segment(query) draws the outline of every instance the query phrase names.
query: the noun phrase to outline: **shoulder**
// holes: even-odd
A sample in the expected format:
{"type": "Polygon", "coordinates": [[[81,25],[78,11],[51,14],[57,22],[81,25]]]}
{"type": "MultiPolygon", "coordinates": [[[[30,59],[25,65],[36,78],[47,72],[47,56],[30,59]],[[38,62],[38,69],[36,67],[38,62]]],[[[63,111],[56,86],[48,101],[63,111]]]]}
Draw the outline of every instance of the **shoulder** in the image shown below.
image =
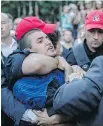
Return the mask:
{"type": "Polygon", "coordinates": [[[85,76],[86,77],[91,79],[89,80],[91,80],[97,84],[101,87],[102,86],[103,88],[102,82],[103,84],[103,56],[98,56],[98,57],[94,59],[90,67],[85,76]]]}
{"type": "Polygon", "coordinates": [[[70,48],[66,54],[66,61],[72,65],[77,65],[77,63],[73,52],[73,48],[70,48]]]}

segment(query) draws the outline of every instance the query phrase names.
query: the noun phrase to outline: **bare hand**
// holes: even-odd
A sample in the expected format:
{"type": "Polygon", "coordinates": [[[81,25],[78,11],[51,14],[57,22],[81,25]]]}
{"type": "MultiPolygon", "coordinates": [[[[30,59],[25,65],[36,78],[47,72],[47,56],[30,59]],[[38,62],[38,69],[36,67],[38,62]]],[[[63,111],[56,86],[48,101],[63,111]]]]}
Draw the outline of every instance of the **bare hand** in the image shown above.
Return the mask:
{"type": "Polygon", "coordinates": [[[68,62],[67,64],[67,62],[63,57],[59,56],[57,57],[55,58],[57,58],[59,62],[58,67],[59,69],[64,70],[65,74],[65,82],[68,81],[68,77],[73,71],[72,66],[71,68],[71,64],[70,66],[68,62]]]}
{"type": "Polygon", "coordinates": [[[39,111],[33,110],[33,111],[36,115],[38,117],[38,121],[37,124],[40,125],[47,125],[55,123],[54,122],[54,118],[53,120],[54,117],[53,116],[49,117],[47,113],[47,110],[45,108],[44,111],[39,111]]]}
{"type": "Polygon", "coordinates": [[[69,75],[68,78],[68,79],[70,82],[74,79],[81,79],[83,76],[83,74],[77,73],[73,73],[69,75]]]}
{"type": "Polygon", "coordinates": [[[77,74],[84,75],[86,73],[81,67],[77,65],[73,65],[72,67],[73,69],[73,73],[79,73],[77,74]]]}
{"type": "Polygon", "coordinates": [[[58,67],[59,69],[64,70],[65,70],[65,67],[71,67],[63,57],[59,56],[55,58],[58,59],[59,62],[58,67]]]}
{"type": "MultiPolygon", "coordinates": [[[[39,111],[33,110],[33,111],[36,115],[38,117],[38,121],[37,124],[40,125],[46,125],[44,126],[48,125],[51,126],[55,124],[57,124],[59,125],[57,126],[63,126],[61,125],[65,126],[63,124],[59,124],[58,123],[63,122],[68,122],[69,118],[67,117],[61,116],[57,114],[53,115],[50,117],[48,116],[47,111],[45,108],[44,111],[39,111]]],[[[56,126],[56,125],[55,125],[55,126],[56,126]]]]}

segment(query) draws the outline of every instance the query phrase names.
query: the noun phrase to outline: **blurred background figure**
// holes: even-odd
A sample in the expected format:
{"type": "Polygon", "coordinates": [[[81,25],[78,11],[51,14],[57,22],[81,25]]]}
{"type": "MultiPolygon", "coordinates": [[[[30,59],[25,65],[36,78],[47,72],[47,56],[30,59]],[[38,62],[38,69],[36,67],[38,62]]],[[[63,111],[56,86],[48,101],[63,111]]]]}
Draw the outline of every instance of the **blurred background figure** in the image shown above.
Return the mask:
{"type": "Polygon", "coordinates": [[[85,7],[86,15],[95,9],[95,7],[93,3],[95,1],[89,0],[85,0],[85,7]]]}
{"type": "Polygon", "coordinates": [[[84,24],[85,20],[86,13],[85,9],[85,5],[84,1],[78,1],[78,2],[77,6],[78,4],[78,8],[80,15],[81,19],[80,20],[80,24],[84,24]]]}
{"type": "Polygon", "coordinates": [[[63,36],[61,42],[61,46],[60,51],[61,49],[61,55],[65,58],[66,55],[69,50],[69,48],[71,48],[74,43],[73,35],[72,32],[73,34],[73,29],[67,28],[69,29],[64,29],[63,34],[63,36]]]}
{"type": "Polygon", "coordinates": [[[79,25],[77,32],[77,38],[74,43],[75,44],[76,43],[80,43],[84,41],[85,37],[85,26],[86,25],[83,24],[79,25]]]}
{"type": "Polygon", "coordinates": [[[2,12],[1,15],[1,46],[2,58],[6,59],[4,58],[6,57],[10,54],[15,50],[16,50],[18,46],[16,40],[11,36],[10,32],[12,28],[11,23],[11,21],[9,17],[8,18],[8,14],[2,12]]]}
{"type": "Polygon", "coordinates": [[[15,30],[17,25],[21,20],[23,18],[17,17],[19,18],[14,19],[13,26],[12,30],[10,31],[11,35],[15,38],[15,30]]]}
{"type": "Polygon", "coordinates": [[[15,30],[18,23],[21,23],[19,22],[23,19],[19,17],[15,19],[13,25],[13,29],[15,30]]]}
{"type": "Polygon", "coordinates": [[[80,23],[81,18],[80,15],[78,8],[76,4],[70,3],[69,6],[70,13],[73,15],[73,19],[72,23],[73,27],[73,32],[72,35],[73,33],[73,38],[76,39],[77,37],[77,30],[80,23]]]}
{"type": "Polygon", "coordinates": [[[63,11],[61,15],[61,26],[63,29],[68,28],[73,28],[73,24],[72,24],[74,16],[75,15],[71,12],[71,8],[67,5],[66,5],[63,7],[63,11]]]}
{"type": "Polygon", "coordinates": [[[103,12],[103,1],[99,0],[96,0],[95,3],[96,10],[97,9],[102,10],[103,12]]]}

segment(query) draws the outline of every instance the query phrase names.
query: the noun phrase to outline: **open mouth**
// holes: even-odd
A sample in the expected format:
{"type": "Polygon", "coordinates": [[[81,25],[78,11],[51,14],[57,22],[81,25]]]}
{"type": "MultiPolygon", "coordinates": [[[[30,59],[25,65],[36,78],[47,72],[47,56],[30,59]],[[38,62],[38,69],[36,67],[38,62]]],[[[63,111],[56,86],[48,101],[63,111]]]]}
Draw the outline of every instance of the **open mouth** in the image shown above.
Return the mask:
{"type": "Polygon", "coordinates": [[[54,50],[53,46],[51,46],[47,49],[50,50],[54,50]]]}

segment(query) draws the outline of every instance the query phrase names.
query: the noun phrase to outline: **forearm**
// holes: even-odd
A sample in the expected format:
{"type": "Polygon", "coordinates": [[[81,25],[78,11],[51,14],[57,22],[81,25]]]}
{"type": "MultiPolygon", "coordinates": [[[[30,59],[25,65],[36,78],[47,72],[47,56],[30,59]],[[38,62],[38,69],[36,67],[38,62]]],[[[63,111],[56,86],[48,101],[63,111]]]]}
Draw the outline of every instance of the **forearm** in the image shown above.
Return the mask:
{"type": "Polygon", "coordinates": [[[71,82],[69,83],[71,84],[64,85],[58,89],[54,97],[54,101],[53,104],[54,108],[58,113],[63,114],[70,117],[71,118],[78,118],[76,117],[80,118],[82,118],[80,117],[85,118],[85,116],[90,114],[91,113],[95,111],[98,106],[100,100],[102,96],[97,88],[99,87],[95,87],[95,86],[92,81],[88,80],[85,83],[85,80],[76,80],[71,82]]]}
{"type": "Polygon", "coordinates": [[[63,123],[70,122],[70,117],[68,116],[64,116],[56,114],[52,116],[53,122],[52,120],[53,124],[58,124],[63,123]]]}
{"type": "Polygon", "coordinates": [[[50,57],[40,54],[33,54],[35,53],[31,54],[27,57],[24,59],[22,66],[22,71],[24,75],[33,74],[39,74],[37,75],[42,74],[46,74],[57,68],[58,64],[58,60],[54,58],[50,57]]]}
{"type": "Polygon", "coordinates": [[[68,63],[67,67],[66,65],[64,70],[65,76],[65,82],[69,80],[68,78],[71,73],[73,73],[73,69],[72,68],[68,63]]]}

